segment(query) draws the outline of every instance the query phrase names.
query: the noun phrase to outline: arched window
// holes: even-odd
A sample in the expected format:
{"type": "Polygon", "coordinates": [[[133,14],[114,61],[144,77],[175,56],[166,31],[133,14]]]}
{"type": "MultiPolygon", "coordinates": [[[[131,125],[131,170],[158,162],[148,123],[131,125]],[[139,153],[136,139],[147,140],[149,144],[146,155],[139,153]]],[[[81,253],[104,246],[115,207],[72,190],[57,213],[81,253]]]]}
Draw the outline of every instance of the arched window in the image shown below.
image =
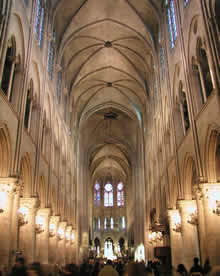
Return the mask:
{"type": "Polygon", "coordinates": [[[1,83],[1,88],[5,95],[8,97],[9,101],[10,101],[12,95],[11,94],[13,89],[13,85],[15,77],[16,58],[16,50],[15,41],[12,41],[11,45],[8,48],[6,54],[3,72],[1,83]]]}
{"type": "Polygon", "coordinates": [[[117,206],[124,206],[124,185],[120,182],[117,186],[117,206]]]}
{"type": "Polygon", "coordinates": [[[186,7],[188,5],[189,1],[190,0],[184,0],[184,7],[186,7]]]}
{"type": "Polygon", "coordinates": [[[49,41],[48,56],[48,69],[49,77],[52,81],[53,75],[54,65],[55,49],[55,30],[53,30],[53,36],[51,40],[49,41]]]}
{"type": "Polygon", "coordinates": [[[101,205],[100,204],[100,184],[98,183],[96,183],[94,187],[94,204],[97,206],[101,205]]]}
{"type": "Polygon", "coordinates": [[[97,229],[97,219],[98,218],[94,217],[93,222],[93,228],[95,232],[97,229]]]}
{"type": "Polygon", "coordinates": [[[60,103],[61,95],[62,80],[62,71],[59,71],[57,74],[57,88],[56,90],[57,102],[60,103]]]}
{"type": "Polygon", "coordinates": [[[35,32],[37,41],[40,47],[42,46],[43,39],[44,27],[45,11],[44,7],[43,2],[42,0],[37,0],[36,16],[35,23],[35,32]]]}
{"type": "Polygon", "coordinates": [[[110,228],[113,229],[114,229],[114,221],[113,217],[111,217],[110,222],[110,228]]]}
{"type": "Polygon", "coordinates": [[[30,84],[29,88],[28,88],[26,100],[24,120],[24,125],[27,130],[29,128],[29,124],[31,112],[31,99],[33,95],[33,84],[31,80],[30,84]]]}
{"type": "Polygon", "coordinates": [[[125,229],[126,228],[125,217],[124,215],[122,218],[122,229],[125,229]]]}
{"type": "Polygon", "coordinates": [[[99,231],[101,226],[100,220],[100,217],[98,217],[98,222],[97,225],[99,231]]]}
{"type": "Polygon", "coordinates": [[[170,43],[171,49],[173,49],[175,45],[177,38],[177,30],[176,17],[174,4],[174,0],[169,0],[171,1],[166,1],[167,10],[168,22],[169,31],[170,37],[170,43]]]}
{"type": "Polygon", "coordinates": [[[104,230],[108,229],[107,228],[107,218],[105,216],[104,221],[104,230]]]}
{"type": "Polygon", "coordinates": [[[113,188],[112,184],[108,183],[105,185],[104,192],[104,206],[107,207],[113,206],[113,188]]]}

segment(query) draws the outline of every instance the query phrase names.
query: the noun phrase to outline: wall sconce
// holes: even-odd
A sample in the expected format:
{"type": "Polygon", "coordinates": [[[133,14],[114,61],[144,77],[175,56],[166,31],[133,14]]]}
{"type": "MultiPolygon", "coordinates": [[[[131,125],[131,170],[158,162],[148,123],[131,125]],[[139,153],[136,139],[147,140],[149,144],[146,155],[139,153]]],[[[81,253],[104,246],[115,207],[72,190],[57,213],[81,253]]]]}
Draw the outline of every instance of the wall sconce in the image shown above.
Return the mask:
{"type": "Polygon", "coordinates": [[[156,232],[156,240],[161,241],[163,239],[163,235],[161,231],[157,231],[159,232],[156,232]]]}
{"type": "Polygon", "coordinates": [[[44,217],[38,216],[36,216],[35,233],[36,232],[38,234],[42,233],[43,231],[44,233],[44,228],[45,222],[43,218],[44,217]]]}
{"type": "Polygon", "coordinates": [[[66,240],[69,241],[70,241],[71,237],[70,231],[66,231],[66,240]]]}
{"type": "Polygon", "coordinates": [[[216,207],[213,209],[213,213],[219,216],[220,216],[220,201],[218,200],[216,200],[216,207]]]}
{"type": "Polygon", "coordinates": [[[64,231],[62,228],[59,228],[57,233],[58,237],[59,240],[63,240],[65,236],[64,231]]]}
{"type": "Polygon", "coordinates": [[[28,223],[28,208],[23,206],[21,206],[18,210],[18,225],[21,226],[22,226],[28,223]]]}
{"type": "Polygon", "coordinates": [[[56,225],[53,223],[52,222],[49,226],[49,237],[54,237],[56,234],[56,225]]]}
{"type": "Polygon", "coordinates": [[[73,232],[72,231],[71,238],[71,242],[73,245],[75,238],[75,236],[73,232]]]}
{"type": "Polygon", "coordinates": [[[173,226],[173,231],[177,232],[181,232],[181,218],[179,214],[174,214],[176,215],[172,216],[173,223],[174,227],[173,226]]]}
{"type": "Polygon", "coordinates": [[[196,209],[195,211],[189,214],[189,217],[187,221],[189,224],[196,225],[198,224],[198,217],[196,209]]]}

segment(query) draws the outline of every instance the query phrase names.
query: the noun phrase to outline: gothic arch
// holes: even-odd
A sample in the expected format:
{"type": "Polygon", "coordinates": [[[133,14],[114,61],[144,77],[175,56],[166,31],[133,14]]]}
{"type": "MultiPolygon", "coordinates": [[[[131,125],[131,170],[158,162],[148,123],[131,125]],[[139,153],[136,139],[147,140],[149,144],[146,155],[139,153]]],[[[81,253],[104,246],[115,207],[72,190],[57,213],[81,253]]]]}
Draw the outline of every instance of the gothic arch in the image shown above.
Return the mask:
{"type": "Polygon", "coordinates": [[[205,161],[205,165],[208,182],[212,183],[213,182],[217,182],[219,180],[219,174],[220,176],[219,169],[220,171],[219,162],[220,162],[219,155],[219,150],[220,138],[219,140],[220,134],[220,128],[216,126],[210,126],[208,130],[208,132],[205,145],[205,155],[204,159],[205,161]]]}
{"type": "Polygon", "coordinates": [[[25,153],[21,160],[20,169],[20,175],[23,182],[23,196],[25,197],[29,197],[32,195],[33,189],[32,169],[31,165],[31,161],[30,157],[28,153],[25,153]]]}
{"type": "Polygon", "coordinates": [[[184,161],[183,172],[183,179],[182,179],[184,194],[184,198],[187,199],[191,200],[194,197],[193,192],[193,187],[195,184],[196,171],[195,162],[193,158],[190,154],[187,154],[184,161]]]}
{"type": "Polygon", "coordinates": [[[46,201],[47,199],[47,191],[46,184],[44,176],[40,176],[39,181],[39,186],[37,192],[39,197],[40,203],[40,207],[42,208],[46,207],[47,203],[46,201]]]}
{"type": "Polygon", "coordinates": [[[9,176],[11,167],[12,156],[10,155],[12,154],[11,149],[11,140],[9,132],[7,126],[2,122],[0,122],[0,177],[5,177],[9,176]]]}

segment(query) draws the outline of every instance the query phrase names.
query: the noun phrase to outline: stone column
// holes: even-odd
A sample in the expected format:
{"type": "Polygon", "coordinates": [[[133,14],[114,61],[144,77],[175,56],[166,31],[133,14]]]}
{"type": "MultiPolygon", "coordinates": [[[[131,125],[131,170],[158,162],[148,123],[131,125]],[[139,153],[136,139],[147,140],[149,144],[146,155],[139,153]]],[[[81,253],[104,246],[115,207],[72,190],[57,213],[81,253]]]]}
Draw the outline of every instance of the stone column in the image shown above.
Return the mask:
{"type": "MultiPolygon", "coordinates": [[[[177,268],[178,264],[182,263],[183,259],[183,248],[182,237],[181,232],[174,231],[176,230],[177,223],[179,222],[180,215],[178,210],[168,210],[168,214],[170,231],[170,240],[171,248],[172,266],[175,268],[177,268]]],[[[182,230],[180,229],[179,229],[180,231],[182,230]]]]}
{"type": "Polygon", "coordinates": [[[65,265],[66,248],[66,232],[67,222],[60,222],[58,228],[58,246],[57,259],[57,263],[61,265],[65,265]]]}
{"type": "Polygon", "coordinates": [[[10,262],[10,258],[12,251],[12,233],[14,234],[12,226],[13,225],[12,221],[16,220],[17,216],[13,217],[13,211],[14,191],[17,186],[17,179],[15,178],[0,178],[0,245],[1,243],[0,250],[0,270],[2,266],[3,267],[8,267],[10,262]]]}
{"type": "Polygon", "coordinates": [[[36,221],[35,219],[36,226],[35,230],[36,234],[36,260],[42,264],[48,264],[49,258],[49,220],[50,212],[51,212],[50,208],[44,208],[38,210],[36,216],[36,221]],[[38,233],[38,228],[37,230],[38,225],[40,226],[40,230],[38,233]]]}
{"type": "Polygon", "coordinates": [[[220,254],[219,250],[220,246],[220,237],[219,233],[220,225],[220,184],[218,183],[216,184],[200,184],[199,186],[202,191],[203,198],[202,196],[202,198],[204,210],[204,216],[205,230],[206,236],[205,238],[207,242],[206,244],[207,246],[207,255],[209,258],[211,262],[212,266],[219,265],[220,265],[220,254]]]}
{"type": "Polygon", "coordinates": [[[52,216],[50,217],[49,226],[49,254],[48,259],[49,257],[49,263],[52,264],[56,264],[57,262],[57,257],[58,243],[58,239],[57,235],[58,227],[60,219],[60,217],[58,216],[52,216]]]}
{"type": "Polygon", "coordinates": [[[10,259],[10,265],[14,264],[15,259],[16,255],[17,254],[15,254],[18,248],[18,212],[19,207],[20,203],[20,189],[17,189],[17,190],[14,195],[13,205],[12,214],[12,219],[11,236],[11,251],[12,255],[10,259]]]}
{"type": "Polygon", "coordinates": [[[194,200],[179,200],[178,204],[180,208],[181,220],[181,228],[183,245],[184,245],[182,249],[183,253],[183,263],[188,271],[191,267],[193,262],[193,258],[196,257],[200,258],[199,246],[197,221],[198,223],[196,201],[194,200]]]}
{"type": "Polygon", "coordinates": [[[39,200],[36,198],[21,198],[20,201],[20,208],[22,207],[27,208],[28,211],[26,215],[27,223],[23,225],[22,226],[19,222],[19,249],[22,253],[25,258],[26,262],[27,263],[31,263],[35,261],[35,247],[36,243],[35,236],[35,217],[37,209],[39,205],[39,200]]]}

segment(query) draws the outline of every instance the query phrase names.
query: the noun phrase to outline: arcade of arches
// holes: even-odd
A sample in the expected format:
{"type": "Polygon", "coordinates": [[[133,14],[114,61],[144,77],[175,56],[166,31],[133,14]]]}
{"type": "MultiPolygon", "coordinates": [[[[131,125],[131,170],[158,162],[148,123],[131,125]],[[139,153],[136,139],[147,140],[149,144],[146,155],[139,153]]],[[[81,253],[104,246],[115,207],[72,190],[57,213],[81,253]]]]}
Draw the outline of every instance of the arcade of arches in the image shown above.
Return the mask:
{"type": "Polygon", "coordinates": [[[83,258],[95,256],[113,258],[126,255],[147,260],[157,257],[167,257],[174,267],[183,262],[188,269],[191,265],[193,257],[198,256],[203,263],[208,256],[212,265],[220,264],[220,103],[219,99],[220,75],[220,9],[219,0],[73,0],[0,0],[0,7],[0,265],[11,267],[17,255],[22,254],[28,263],[38,261],[44,264],[63,264],[73,262],[80,263],[83,258]]]}

